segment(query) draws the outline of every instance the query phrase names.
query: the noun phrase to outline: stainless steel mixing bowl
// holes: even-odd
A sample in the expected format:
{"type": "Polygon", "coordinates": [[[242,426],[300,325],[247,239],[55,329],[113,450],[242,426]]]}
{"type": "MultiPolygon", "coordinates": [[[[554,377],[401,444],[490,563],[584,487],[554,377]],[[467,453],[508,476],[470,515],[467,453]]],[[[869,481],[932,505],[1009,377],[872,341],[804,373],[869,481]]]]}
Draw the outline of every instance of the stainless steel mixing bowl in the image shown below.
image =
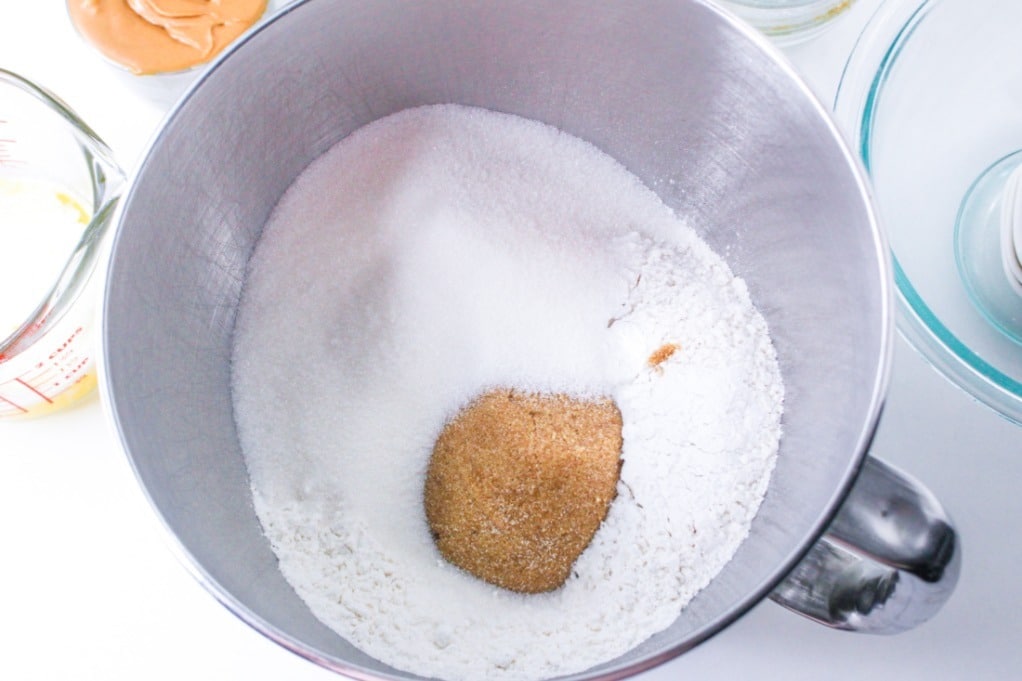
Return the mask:
{"type": "Polygon", "coordinates": [[[824,110],[765,40],[703,2],[688,0],[594,3],[577,0],[434,0],[430,2],[309,0],[290,6],[219,60],[177,106],[141,163],[122,208],[110,266],[104,316],[104,387],[120,437],[146,493],[201,583],[242,619],[272,639],[323,666],[363,679],[410,679],[359,651],[318,622],[282,577],[252,507],[249,483],[234,424],[229,384],[232,329],[249,257],[273,204],[310,161],[362,124],[410,106],[447,102],[479,106],[544,121],[595,144],[627,166],[691,223],[749,284],[752,297],[771,327],[787,389],[781,453],[766,499],[739,553],[670,627],[616,660],[571,678],[621,678],[671,658],[710,636],[768,595],[820,621],[842,628],[891,631],[909,627],[936,612],[956,581],[959,551],[955,532],[937,503],[915,484],[866,455],[884,397],[892,329],[889,262],[861,174],[824,110]]]}

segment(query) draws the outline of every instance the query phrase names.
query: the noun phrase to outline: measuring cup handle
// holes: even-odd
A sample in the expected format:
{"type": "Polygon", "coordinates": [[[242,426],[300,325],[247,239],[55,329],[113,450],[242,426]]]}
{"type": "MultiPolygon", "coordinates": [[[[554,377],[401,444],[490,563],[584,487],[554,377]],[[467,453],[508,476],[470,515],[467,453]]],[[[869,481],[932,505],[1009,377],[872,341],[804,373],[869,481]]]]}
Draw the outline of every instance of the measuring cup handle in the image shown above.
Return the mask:
{"type": "Polygon", "coordinates": [[[903,473],[875,458],[868,457],[859,478],[827,532],[770,596],[772,600],[815,621],[838,629],[881,634],[897,633],[915,627],[933,616],[951,595],[959,576],[961,547],[957,534],[942,506],[926,488],[903,473]]]}

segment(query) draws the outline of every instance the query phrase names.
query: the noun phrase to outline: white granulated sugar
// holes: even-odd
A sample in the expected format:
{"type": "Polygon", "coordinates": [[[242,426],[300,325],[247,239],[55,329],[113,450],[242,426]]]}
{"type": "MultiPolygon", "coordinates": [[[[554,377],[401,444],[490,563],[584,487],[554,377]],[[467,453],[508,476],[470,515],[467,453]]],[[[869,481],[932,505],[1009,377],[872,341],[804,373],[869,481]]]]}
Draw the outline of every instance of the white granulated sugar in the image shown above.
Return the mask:
{"type": "Polygon", "coordinates": [[[719,572],[744,539],[766,489],[779,441],[783,385],[765,322],[752,306],[744,283],[668,208],[623,167],[587,143],[545,125],[498,113],[449,105],[408,110],[377,121],[343,140],[303,172],[275,209],[253,256],[237,323],[233,375],[236,417],[252,483],[255,506],[283,573],[316,616],[353,644],[393,667],[445,679],[536,679],[576,672],[618,656],[673,622],[687,602],[719,572]],[[495,588],[444,562],[432,541],[423,509],[423,479],[433,444],[445,422],[474,397],[495,386],[587,396],[611,395],[622,413],[624,446],[617,499],[564,587],[542,595],[522,595],[495,588]],[[650,367],[649,355],[668,342],[680,348],[661,365],[650,367]]]}

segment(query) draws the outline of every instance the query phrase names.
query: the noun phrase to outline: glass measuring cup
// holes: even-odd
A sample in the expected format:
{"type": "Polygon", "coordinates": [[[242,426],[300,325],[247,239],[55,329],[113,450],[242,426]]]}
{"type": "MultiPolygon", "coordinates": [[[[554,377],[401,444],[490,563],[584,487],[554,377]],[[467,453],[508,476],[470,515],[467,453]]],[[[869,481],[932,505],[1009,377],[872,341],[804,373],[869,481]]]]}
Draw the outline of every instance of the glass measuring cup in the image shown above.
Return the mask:
{"type": "Polygon", "coordinates": [[[102,278],[93,275],[110,232],[111,217],[125,181],[109,149],[83,121],[55,96],[14,73],[0,68],[0,418],[41,415],[57,409],[90,392],[96,383],[94,335],[94,315],[102,278]]]}

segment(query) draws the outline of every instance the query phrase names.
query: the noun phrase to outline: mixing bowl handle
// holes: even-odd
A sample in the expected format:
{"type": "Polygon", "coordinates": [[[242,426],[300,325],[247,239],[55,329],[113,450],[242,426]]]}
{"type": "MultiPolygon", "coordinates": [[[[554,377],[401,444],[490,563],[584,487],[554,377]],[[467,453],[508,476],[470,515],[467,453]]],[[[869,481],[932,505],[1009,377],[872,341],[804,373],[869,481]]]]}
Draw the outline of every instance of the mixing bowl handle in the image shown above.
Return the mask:
{"type": "Polygon", "coordinates": [[[826,533],[770,596],[775,602],[825,625],[844,630],[874,633],[896,633],[917,626],[936,613],[952,593],[960,571],[960,541],[947,514],[933,495],[918,482],[876,458],[868,457],[857,481],[826,533]]]}

